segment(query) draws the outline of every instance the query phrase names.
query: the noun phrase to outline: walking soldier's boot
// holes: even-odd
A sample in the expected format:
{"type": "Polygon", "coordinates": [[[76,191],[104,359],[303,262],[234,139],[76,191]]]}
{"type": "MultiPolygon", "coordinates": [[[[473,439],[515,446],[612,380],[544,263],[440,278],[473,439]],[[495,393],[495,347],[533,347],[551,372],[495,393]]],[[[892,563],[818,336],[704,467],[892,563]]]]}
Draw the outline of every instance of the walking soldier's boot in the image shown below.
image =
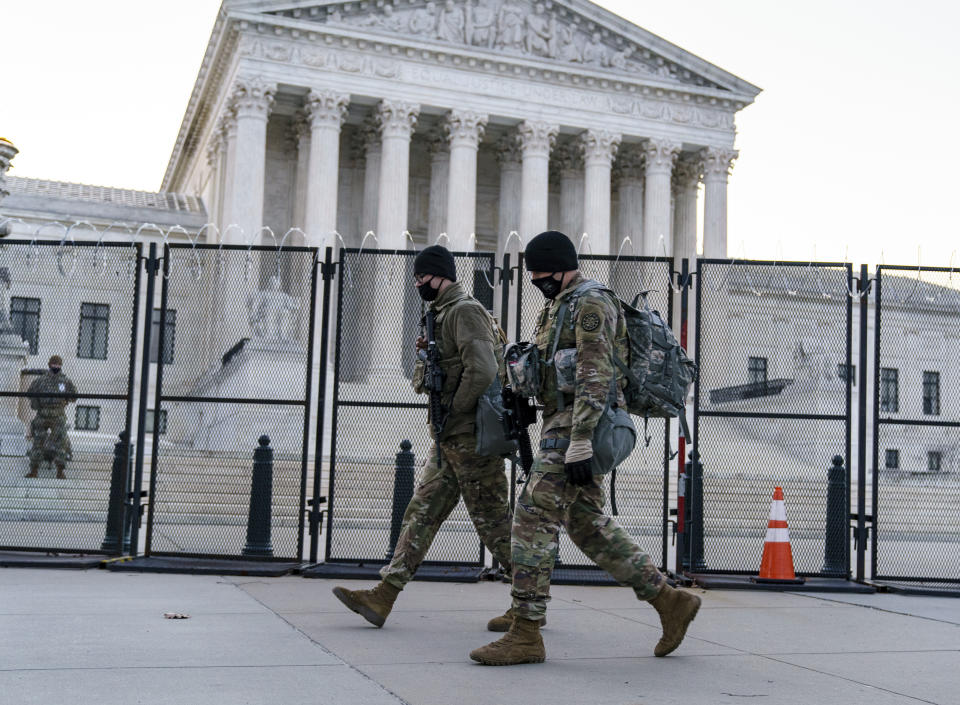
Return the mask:
{"type": "Polygon", "coordinates": [[[354,591],[338,586],[331,591],[337,598],[352,611],[361,615],[369,622],[378,627],[382,627],[391,611],[396,598],[401,590],[391,584],[381,581],[376,587],[370,590],[358,590],[354,591]]]}
{"type": "Polygon", "coordinates": [[[65,465],[57,462],[56,467],[56,479],[66,479],[65,472],[65,465]]]}
{"type": "Polygon", "coordinates": [[[29,472],[23,477],[28,478],[38,478],[38,473],[39,465],[31,462],[29,468],[29,472]]]}
{"type": "Polygon", "coordinates": [[[663,630],[663,634],[656,646],[654,652],[655,656],[660,657],[666,656],[676,649],[682,641],[689,625],[695,617],[701,605],[701,598],[689,592],[672,588],[669,584],[664,583],[661,591],[650,603],[659,613],[663,630]]]}
{"type": "MultiPolygon", "coordinates": [[[[489,621],[487,625],[488,631],[497,632],[507,632],[513,623],[514,615],[512,607],[502,615],[494,618],[489,621]]],[[[540,622],[540,626],[541,628],[547,624],[545,616],[540,622]]]]}
{"type": "Polygon", "coordinates": [[[539,630],[540,622],[516,617],[513,622],[508,632],[499,640],[470,652],[471,659],[485,665],[498,666],[512,665],[528,663],[542,663],[545,659],[545,648],[539,630]]]}

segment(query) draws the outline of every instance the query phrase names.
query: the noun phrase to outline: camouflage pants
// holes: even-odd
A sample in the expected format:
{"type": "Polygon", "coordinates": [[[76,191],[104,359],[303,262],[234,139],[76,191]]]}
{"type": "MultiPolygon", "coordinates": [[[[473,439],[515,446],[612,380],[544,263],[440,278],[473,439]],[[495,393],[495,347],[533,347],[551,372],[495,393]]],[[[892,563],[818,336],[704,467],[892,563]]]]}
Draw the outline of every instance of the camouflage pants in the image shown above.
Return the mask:
{"type": "Polygon", "coordinates": [[[401,589],[412,579],[430,547],[440,526],[458,504],[461,495],[482,542],[505,568],[510,568],[510,536],[512,516],[509,504],[508,483],[502,458],[482,456],[475,454],[476,437],[472,434],[460,434],[440,443],[439,463],[436,443],[432,448],[428,462],[416,491],[406,509],[401,530],[391,563],[381,570],[381,578],[401,589]]]}
{"type": "Polygon", "coordinates": [[[39,465],[45,460],[50,459],[57,465],[65,465],[70,455],[70,445],[66,427],[66,418],[65,414],[49,415],[37,414],[31,422],[32,447],[28,453],[31,466],[39,465]]]}
{"type": "MultiPolygon", "coordinates": [[[[544,617],[549,599],[550,579],[558,548],[558,536],[561,525],[565,527],[570,537],[580,550],[621,584],[631,586],[639,599],[650,600],[658,595],[664,579],[653,561],[615,521],[604,513],[604,491],[596,480],[581,488],[568,483],[564,471],[564,451],[541,449],[515,509],[512,545],[513,577],[513,608],[521,617],[538,621],[544,617]]],[[[569,438],[570,428],[558,428],[544,432],[543,438],[569,438]]]]}

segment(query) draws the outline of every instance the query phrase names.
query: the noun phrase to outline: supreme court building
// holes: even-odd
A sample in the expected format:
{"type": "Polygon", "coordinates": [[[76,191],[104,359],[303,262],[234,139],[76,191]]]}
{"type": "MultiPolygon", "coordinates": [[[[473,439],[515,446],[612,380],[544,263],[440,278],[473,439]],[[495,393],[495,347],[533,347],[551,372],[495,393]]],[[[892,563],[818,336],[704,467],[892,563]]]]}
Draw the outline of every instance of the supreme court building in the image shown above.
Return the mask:
{"type": "Polygon", "coordinates": [[[548,227],[565,231],[587,252],[696,257],[699,184],[703,182],[703,255],[726,256],[726,183],[735,157],[735,113],[751,103],[760,89],[585,0],[368,0],[338,1],[224,0],[163,181],[163,190],[200,197],[228,243],[264,242],[266,226],[279,235],[297,226],[306,234],[287,244],[406,248],[440,239],[454,250],[503,250],[523,242],[548,227]]]}

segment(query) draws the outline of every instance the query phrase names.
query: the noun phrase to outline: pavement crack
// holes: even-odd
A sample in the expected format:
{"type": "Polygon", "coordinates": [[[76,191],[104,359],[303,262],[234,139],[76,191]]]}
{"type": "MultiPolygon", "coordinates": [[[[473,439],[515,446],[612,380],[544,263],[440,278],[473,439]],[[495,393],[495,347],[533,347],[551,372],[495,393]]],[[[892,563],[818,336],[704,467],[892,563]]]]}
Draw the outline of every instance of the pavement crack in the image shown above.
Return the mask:
{"type": "Polygon", "coordinates": [[[819,600],[845,606],[869,609],[896,615],[925,620],[948,625],[960,627],[957,622],[921,615],[870,605],[833,599],[816,595],[809,595],[801,595],[810,599],[819,600]]]}
{"type": "Polygon", "coordinates": [[[343,664],[395,698],[402,705],[413,705],[356,666],[346,660],[317,640],[312,636],[257,597],[243,589],[241,584],[235,584],[234,586],[301,635],[312,644],[327,654],[337,659],[343,664]]]}

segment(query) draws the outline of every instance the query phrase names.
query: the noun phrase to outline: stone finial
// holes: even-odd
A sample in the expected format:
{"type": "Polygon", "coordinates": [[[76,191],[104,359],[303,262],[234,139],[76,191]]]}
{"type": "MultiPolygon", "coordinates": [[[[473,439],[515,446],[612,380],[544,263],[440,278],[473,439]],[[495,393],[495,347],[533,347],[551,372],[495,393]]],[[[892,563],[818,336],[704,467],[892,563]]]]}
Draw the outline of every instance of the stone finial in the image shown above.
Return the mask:
{"type": "Polygon", "coordinates": [[[0,200],[8,194],[4,187],[5,183],[5,176],[12,160],[18,152],[17,148],[7,139],[0,137],[0,200]]]}

